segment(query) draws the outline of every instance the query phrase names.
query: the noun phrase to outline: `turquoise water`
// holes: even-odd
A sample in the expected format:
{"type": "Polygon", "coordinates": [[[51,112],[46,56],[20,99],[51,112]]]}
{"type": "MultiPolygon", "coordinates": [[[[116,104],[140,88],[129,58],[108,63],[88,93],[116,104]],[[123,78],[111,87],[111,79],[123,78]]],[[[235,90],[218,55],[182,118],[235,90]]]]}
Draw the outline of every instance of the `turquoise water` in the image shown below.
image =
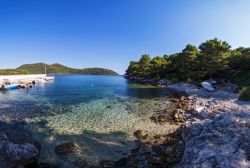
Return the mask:
{"type": "Polygon", "coordinates": [[[149,119],[153,112],[160,110],[164,107],[168,100],[168,92],[166,89],[139,85],[129,83],[126,79],[121,76],[87,75],[55,75],[55,80],[44,84],[37,85],[32,88],[14,90],[10,92],[0,93],[0,121],[7,123],[25,123],[25,128],[32,132],[33,136],[42,146],[40,161],[52,162],[60,165],[63,167],[77,167],[77,163],[84,159],[92,163],[96,163],[104,159],[116,160],[129,155],[130,150],[135,147],[133,132],[139,129],[149,132],[162,133],[167,129],[166,126],[157,125],[149,119]],[[55,146],[63,142],[72,141],[78,144],[81,148],[81,154],[65,158],[57,156],[54,152],[55,146]]]}

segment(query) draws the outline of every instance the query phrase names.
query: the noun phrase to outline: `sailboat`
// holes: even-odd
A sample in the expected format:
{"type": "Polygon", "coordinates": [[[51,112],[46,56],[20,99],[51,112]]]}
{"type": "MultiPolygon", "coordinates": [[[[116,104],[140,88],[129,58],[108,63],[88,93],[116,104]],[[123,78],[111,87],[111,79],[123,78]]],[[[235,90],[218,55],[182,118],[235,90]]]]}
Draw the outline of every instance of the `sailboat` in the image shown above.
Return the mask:
{"type": "Polygon", "coordinates": [[[46,77],[45,78],[45,82],[48,81],[54,80],[54,77],[48,76],[47,75],[47,69],[45,64],[45,73],[46,77]]]}

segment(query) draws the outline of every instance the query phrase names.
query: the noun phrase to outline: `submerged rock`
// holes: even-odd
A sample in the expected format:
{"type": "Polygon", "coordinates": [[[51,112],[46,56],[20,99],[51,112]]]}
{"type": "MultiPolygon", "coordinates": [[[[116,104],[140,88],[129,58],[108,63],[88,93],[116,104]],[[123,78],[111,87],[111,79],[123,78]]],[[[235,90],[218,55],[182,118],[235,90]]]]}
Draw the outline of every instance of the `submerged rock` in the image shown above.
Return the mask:
{"type": "Polygon", "coordinates": [[[48,163],[41,163],[39,164],[38,164],[37,168],[60,168],[60,167],[54,164],[48,163]]]}
{"type": "Polygon", "coordinates": [[[7,135],[9,140],[14,143],[17,144],[21,144],[28,143],[33,144],[36,148],[36,149],[40,150],[41,148],[40,144],[35,140],[34,140],[28,132],[24,132],[16,131],[15,132],[7,131],[7,135]]]}
{"type": "Polygon", "coordinates": [[[15,129],[11,130],[9,128],[5,130],[6,131],[1,130],[0,135],[0,168],[4,168],[21,167],[34,163],[37,161],[39,155],[40,145],[33,139],[31,137],[28,132],[21,131],[17,133],[15,129]]]}
{"type": "Polygon", "coordinates": [[[101,168],[114,168],[115,167],[115,163],[113,161],[109,160],[104,160],[100,162],[100,164],[101,168]]]}
{"type": "Polygon", "coordinates": [[[180,138],[180,132],[176,132],[174,133],[169,134],[165,135],[162,135],[148,136],[147,139],[140,139],[139,144],[138,142],[138,147],[131,151],[131,155],[127,158],[123,158],[122,161],[118,162],[121,164],[115,164],[115,167],[124,168],[128,168],[143,167],[148,168],[169,167],[173,167],[179,163],[180,162],[183,155],[184,147],[184,142],[183,144],[180,138]]]}
{"type": "Polygon", "coordinates": [[[5,146],[6,150],[7,157],[12,161],[17,162],[24,162],[26,164],[31,162],[37,159],[39,154],[39,152],[37,148],[32,144],[28,143],[22,144],[15,144],[10,142],[5,146]]]}
{"type": "Polygon", "coordinates": [[[63,143],[57,146],[56,145],[55,152],[56,153],[59,155],[66,155],[79,154],[80,152],[80,147],[76,144],[73,142],[65,142],[67,143],[63,143]]]}
{"type": "Polygon", "coordinates": [[[113,106],[110,105],[106,106],[106,108],[111,109],[112,107],[113,106]]]}
{"type": "Polygon", "coordinates": [[[142,130],[138,130],[134,132],[133,135],[137,138],[146,138],[147,136],[147,134],[142,130]]]}

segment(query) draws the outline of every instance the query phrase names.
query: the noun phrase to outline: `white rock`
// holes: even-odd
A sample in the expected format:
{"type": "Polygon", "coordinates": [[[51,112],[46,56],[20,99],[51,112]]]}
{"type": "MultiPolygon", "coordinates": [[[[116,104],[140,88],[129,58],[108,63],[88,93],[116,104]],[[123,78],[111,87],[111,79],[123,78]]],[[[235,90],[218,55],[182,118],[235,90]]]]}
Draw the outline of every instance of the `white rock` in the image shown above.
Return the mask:
{"type": "Polygon", "coordinates": [[[202,112],[205,108],[206,107],[197,105],[194,107],[194,111],[198,113],[202,112]]]}

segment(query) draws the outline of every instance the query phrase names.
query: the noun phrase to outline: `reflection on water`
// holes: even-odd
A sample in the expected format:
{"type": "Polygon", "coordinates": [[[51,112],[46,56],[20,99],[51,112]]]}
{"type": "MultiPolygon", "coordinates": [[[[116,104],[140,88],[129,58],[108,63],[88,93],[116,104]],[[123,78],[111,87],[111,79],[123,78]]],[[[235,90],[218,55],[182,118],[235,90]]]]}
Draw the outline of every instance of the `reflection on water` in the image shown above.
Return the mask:
{"type": "Polygon", "coordinates": [[[64,167],[69,167],[78,160],[83,158],[95,162],[105,159],[116,160],[129,154],[129,152],[134,146],[132,132],[138,129],[142,129],[147,131],[164,132],[166,126],[159,126],[153,123],[149,118],[154,111],[162,108],[168,100],[166,96],[169,93],[163,88],[158,88],[133,84],[129,84],[127,80],[120,76],[77,75],[55,75],[55,81],[40,86],[36,86],[30,89],[20,89],[9,92],[1,93],[0,98],[1,103],[0,110],[0,120],[7,122],[15,121],[20,122],[25,121],[26,125],[25,128],[31,131],[34,138],[38,140],[42,146],[40,160],[54,162],[64,167]],[[59,144],[66,141],[71,141],[75,142],[81,146],[82,153],[79,155],[66,160],[57,156],[54,152],[54,147],[59,144]]]}

